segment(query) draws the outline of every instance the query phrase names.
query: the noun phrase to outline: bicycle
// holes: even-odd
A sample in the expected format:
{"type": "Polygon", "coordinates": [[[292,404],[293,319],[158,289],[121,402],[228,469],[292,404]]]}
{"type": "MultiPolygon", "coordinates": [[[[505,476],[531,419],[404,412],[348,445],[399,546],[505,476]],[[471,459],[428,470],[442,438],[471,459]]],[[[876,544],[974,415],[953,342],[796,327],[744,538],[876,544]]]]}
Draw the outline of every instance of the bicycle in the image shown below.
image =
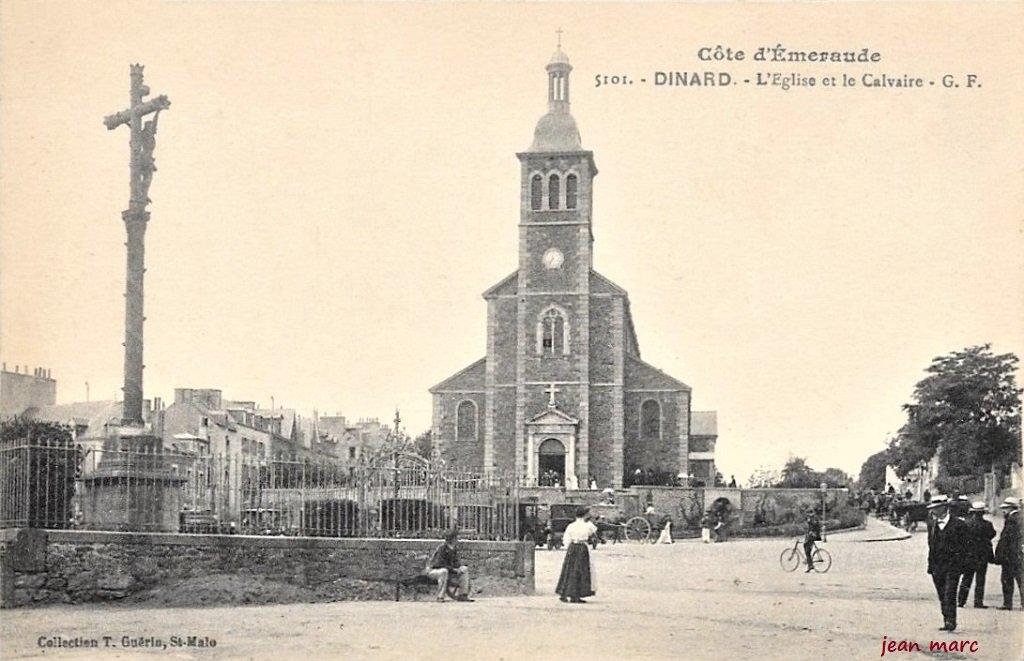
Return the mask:
{"type": "MultiPolygon", "coordinates": [[[[785,549],[780,556],[780,564],[785,571],[793,572],[800,566],[806,563],[806,557],[802,548],[803,538],[797,538],[792,548],[785,549]]],[[[812,541],[812,550],[811,554],[812,568],[819,573],[825,573],[830,569],[832,562],[830,554],[824,549],[818,547],[816,543],[812,541]]]]}

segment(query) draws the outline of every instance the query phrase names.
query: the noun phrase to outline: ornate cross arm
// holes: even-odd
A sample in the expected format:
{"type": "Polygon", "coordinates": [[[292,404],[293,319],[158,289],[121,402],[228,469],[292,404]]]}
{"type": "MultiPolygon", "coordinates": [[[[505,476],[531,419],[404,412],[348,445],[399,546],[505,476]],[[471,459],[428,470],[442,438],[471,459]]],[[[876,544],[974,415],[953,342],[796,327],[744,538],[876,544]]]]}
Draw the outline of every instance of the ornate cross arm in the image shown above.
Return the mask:
{"type": "Polygon", "coordinates": [[[124,110],[104,118],[104,123],[110,131],[122,124],[128,124],[134,116],[141,116],[170,108],[170,102],[166,95],[162,95],[139,104],[129,110],[124,110]]]}

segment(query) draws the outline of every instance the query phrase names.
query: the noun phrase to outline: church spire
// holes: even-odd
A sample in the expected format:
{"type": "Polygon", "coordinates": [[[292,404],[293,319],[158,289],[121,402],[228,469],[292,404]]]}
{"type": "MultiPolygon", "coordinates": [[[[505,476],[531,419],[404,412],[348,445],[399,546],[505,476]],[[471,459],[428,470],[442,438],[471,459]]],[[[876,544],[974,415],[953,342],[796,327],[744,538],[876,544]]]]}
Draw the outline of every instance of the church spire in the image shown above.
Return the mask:
{"type": "Polygon", "coordinates": [[[569,79],[572,68],[568,57],[561,49],[561,31],[559,27],[557,49],[546,67],[548,81],[548,112],[539,120],[535,130],[533,143],[529,151],[534,152],[554,152],[583,150],[577,126],[570,112],[570,92],[569,79]]]}
{"type": "Polygon", "coordinates": [[[569,113],[569,77],[572,67],[566,54],[561,50],[559,37],[559,45],[546,68],[548,75],[548,110],[552,113],[556,112],[569,113]]]}

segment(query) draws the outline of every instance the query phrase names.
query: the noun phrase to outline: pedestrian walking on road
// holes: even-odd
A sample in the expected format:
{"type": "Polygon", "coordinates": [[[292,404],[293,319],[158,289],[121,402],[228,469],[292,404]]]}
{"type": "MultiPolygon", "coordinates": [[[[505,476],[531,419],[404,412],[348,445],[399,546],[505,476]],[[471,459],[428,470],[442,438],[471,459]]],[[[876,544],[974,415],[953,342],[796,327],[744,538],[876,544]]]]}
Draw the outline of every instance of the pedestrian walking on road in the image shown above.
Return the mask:
{"type": "Polygon", "coordinates": [[[985,586],[988,564],[993,561],[992,540],[996,534],[995,529],[991,522],[984,518],[986,507],[984,501],[975,501],[971,506],[967,523],[969,534],[969,563],[961,579],[958,600],[959,607],[965,607],[973,579],[975,586],[974,607],[983,609],[988,607],[983,604],[984,600],[985,586]]]}
{"type": "Polygon", "coordinates": [[[702,542],[706,544],[711,542],[711,530],[713,523],[711,512],[709,511],[704,513],[704,514],[700,521],[701,529],[702,542]]]}
{"type": "Polygon", "coordinates": [[[1004,519],[1004,525],[995,549],[994,562],[1001,566],[1001,583],[1003,598],[1002,610],[1012,610],[1014,589],[1015,583],[1019,591],[1022,608],[1024,608],[1024,554],[1021,547],[1020,500],[1008,496],[1000,506],[1004,519]]]}
{"type": "Polygon", "coordinates": [[[597,593],[587,545],[588,541],[598,530],[594,524],[586,520],[587,508],[580,507],[575,510],[576,520],[566,527],[563,537],[567,549],[556,588],[562,602],[587,603],[582,600],[597,593]]]}
{"type": "Polygon", "coordinates": [[[941,495],[934,497],[927,507],[935,518],[929,529],[928,572],[932,577],[939,601],[944,623],[940,630],[953,632],[957,625],[957,593],[960,576],[968,563],[968,548],[969,533],[966,523],[961,519],[951,515],[948,497],[941,495]]]}
{"type": "Polygon", "coordinates": [[[664,522],[662,529],[656,542],[658,544],[670,544],[674,543],[671,530],[672,524],[671,518],[666,516],[664,522]]]}

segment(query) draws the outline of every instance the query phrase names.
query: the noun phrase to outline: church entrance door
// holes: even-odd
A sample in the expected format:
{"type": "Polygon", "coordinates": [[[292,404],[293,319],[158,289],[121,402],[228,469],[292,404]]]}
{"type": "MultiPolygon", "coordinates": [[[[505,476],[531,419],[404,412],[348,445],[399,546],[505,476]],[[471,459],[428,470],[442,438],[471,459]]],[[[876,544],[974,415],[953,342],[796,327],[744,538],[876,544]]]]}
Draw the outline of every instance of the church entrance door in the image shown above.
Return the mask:
{"type": "Polygon", "coordinates": [[[538,450],[538,481],[541,486],[556,486],[565,486],[565,467],[566,451],[562,442],[554,438],[548,438],[541,443],[538,450]]]}

